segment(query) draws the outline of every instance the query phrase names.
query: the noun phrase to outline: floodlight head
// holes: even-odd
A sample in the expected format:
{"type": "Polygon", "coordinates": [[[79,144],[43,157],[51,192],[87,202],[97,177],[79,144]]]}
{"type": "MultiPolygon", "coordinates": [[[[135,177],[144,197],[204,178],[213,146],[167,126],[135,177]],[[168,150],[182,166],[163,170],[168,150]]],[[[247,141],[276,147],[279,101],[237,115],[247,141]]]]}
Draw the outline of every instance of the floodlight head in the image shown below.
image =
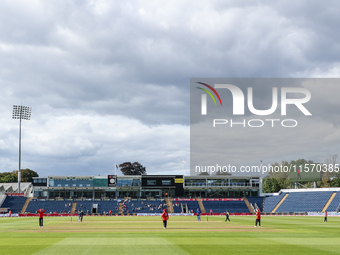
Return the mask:
{"type": "Polygon", "coordinates": [[[15,119],[23,119],[30,120],[31,114],[31,107],[23,106],[13,105],[13,109],[12,118],[15,119]]]}

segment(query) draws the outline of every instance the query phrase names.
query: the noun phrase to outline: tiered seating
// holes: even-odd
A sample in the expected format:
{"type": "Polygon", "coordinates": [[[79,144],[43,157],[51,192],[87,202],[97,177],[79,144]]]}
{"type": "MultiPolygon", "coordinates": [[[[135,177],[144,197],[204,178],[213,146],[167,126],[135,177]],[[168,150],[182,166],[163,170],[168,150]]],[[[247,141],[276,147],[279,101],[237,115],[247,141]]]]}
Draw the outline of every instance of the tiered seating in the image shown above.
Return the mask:
{"type": "Polygon", "coordinates": [[[9,211],[10,209],[12,213],[20,213],[25,203],[27,198],[26,197],[16,196],[7,196],[4,201],[1,207],[4,208],[9,208],[9,211]]]}
{"type": "Polygon", "coordinates": [[[320,212],[323,208],[332,194],[334,192],[330,191],[324,191],[322,192],[291,192],[289,195],[283,202],[276,211],[277,212],[320,212]]]}
{"type": "MultiPolygon", "coordinates": [[[[76,213],[82,210],[85,214],[87,213],[92,214],[92,204],[98,204],[98,209],[97,213],[102,214],[108,214],[111,209],[112,214],[120,213],[115,209],[119,207],[117,200],[103,201],[90,200],[82,201],[74,200],[76,201],[40,201],[34,198],[29,204],[26,210],[28,212],[35,213],[39,209],[45,209],[47,213],[55,213],[53,212],[62,213],[68,213],[71,211],[73,202],[77,202],[75,213],[76,213]]],[[[166,208],[166,201],[158,200],[132,200],[129,202],[124,203],[126,207],[126,211],[123,213],[161,213],[163,208],[166,208]],[[165,204],[165,206],[162,206],[162,209],[158,209],[159,204],[165,204]],[[142,210],[135,210],[138,206],[142,210]],[[145,204],[150,206],[145,207],[145,204]],[[150,210],[151,207],[154,210],[150,210]]]]}
{"type": "Polygon", "coordinates": [[[286,193],[282,192],[284,193],[279,194],[281,195],[267,197],[264,199],[263,210],[264,213],[270,213],[281,200],[284,196],[286,193]]]}
{"type": "Polygon", "coordinates": [[[158,199],[156,200],[131,200],[130,202],[126,203],[125,204],[128,212],[131,213],[162,213],[163,209],[165,209],[167,208],[166,201],[164,200],[158,199]],[[161,208],[160,205],[160,204],[162,204],[161,208]]]}
{"type": "Polygon", "coordinates": [[[249,213],[249,210],[247,206],[244,201],[203,201],[203,204],[205,208],[206,212],[210,212],[211,209],[213,212],[214,213],[224,213],[227,211],[230,213],[249,213]]]}
{"type": "MultiPolygon", "coordinates": [[[[86,214],[87,213],[91,214],[92,210],[92,204],[98,204],[102,201],[94,201],[90,200],[92,201],[74,201],[77,203],[76,206],[76,214],[78,211],[82,211],[86,214]]],[[[100,205],[98,205],[98,212],[100,209],[100,205]]]]}
{"type": "Polygon", "coordinates": [[[55,213],[53,212],[60,213],[70,213],[70,212],[72,208],[72,201],[41,201],[34,199],[27,205],[26,212],[31,213],[36,213],[37,210],[42,209],[46,210],[46,213],[55,213]]]}
{"type": "Polygon", "coordinates": [[[195,213],[197,210],[197,208],[200,208],[198,202],[199,201],[183,201],[183,203],[186,203],[188,207],[188,211],[190,212],[193,211],[195,213]]]}
{"type": "MultiPolygon", "coordinates": [[[[112,200],[110,201],[102,201],[98,202],[98,213],[103,214],[105,212],[107,215],[111,209],[112,213],[113,214],[119,213],[118,212],[118,210],[116,210],[116,206],[118,208],[117,202],[116,200],[112,200]]],[[[82,203],[82,201],[78,202],[81,203],[82,203]]],[[[91,203],[95,203],[97,202],[93,202],[91,203]]],[[[84,212],[86,212],[85,209],[84,212]]]]}
{"type": "Polygon", "coordinates": [[[333,199],[331,203],[327,209],[328,212],[336,212],[337,209],[340,205],[340,192],[337,192],[337,193],[333,199]]]}
{"type": "Polygon", "coordinates": [[[173,201],[172,204],[173,205],[174,213],[181,213],[182,211],[181,203],[182,204],[187,202],[185,201],[173,201]]]}
{"type": "Polygon", "coordinates": [[[247,198],[249,202],[249,203],[254,204],[256,203],[262,213],[263,209],[263,205],[264,199],[263,197],[247,197],[247,198]]]}
{"type": "Polygon", "coordinates": [[[174,201],[172,202],[174,210],[174,213],[181,213],[182,211],[182,204],[187,204],[188,209],[188,213],[192,212],[195,213],[199,207],[198,201],[193,201],[182,200],[178,201],[174,201]]]}

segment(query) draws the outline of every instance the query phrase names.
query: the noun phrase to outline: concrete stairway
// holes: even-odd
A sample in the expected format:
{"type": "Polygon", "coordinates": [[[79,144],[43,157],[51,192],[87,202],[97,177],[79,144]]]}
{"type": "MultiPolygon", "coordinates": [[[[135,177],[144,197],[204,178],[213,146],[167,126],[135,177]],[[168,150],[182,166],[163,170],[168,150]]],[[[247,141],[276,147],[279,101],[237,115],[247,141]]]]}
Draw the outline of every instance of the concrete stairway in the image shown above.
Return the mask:
{"type": "Polygon", "coordinates": [[[29,203],[32,199],[33,198],[29,197],[26,199],[26,201],[21,211],[21,214],[25,213],[26,210],[29,203]]]}
{"type": "Polygon", "coordinates": [[[172,200],[170,197],[166,197],[167,209],[168,213],[174,213],[174,210],[172,200]]]}
{"type": "Polygon", "coordinates": [[[77,202],[73,202],[71,210],[71,213],[74,214],[76,209],[77,202]]]}
{"type": "Polygon", "coordinates": [[[201,213],[206,213],[205,208],[202,201],[202,198],[197,198],[198,203],[201,211],[201,213]]]}
{"type": "Polygon", "coordinates": [[[275,213],[275,212],[287,197],[288,197],[289,193],[285,194],[284,196],[278,203],[271,212],[271,213],[275,213]]]}
{"type": "Polygon", "coordinates": [[[333,200],[337,193],[338,192],[333,192],[329,199],[323,208],[321,212],[325,212],[333,200]]]}

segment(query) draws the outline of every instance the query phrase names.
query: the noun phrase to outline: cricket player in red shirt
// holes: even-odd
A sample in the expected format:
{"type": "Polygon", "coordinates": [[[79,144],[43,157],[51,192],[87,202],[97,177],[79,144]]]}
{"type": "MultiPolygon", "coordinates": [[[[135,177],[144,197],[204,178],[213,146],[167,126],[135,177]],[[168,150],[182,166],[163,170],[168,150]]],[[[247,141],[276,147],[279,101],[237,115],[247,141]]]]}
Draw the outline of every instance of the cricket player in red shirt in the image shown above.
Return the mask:
{"type": "Polygon", "coordinates": [[[327,211],[325,211],[324,223],[325,222],[327,222],[327,211]]]}
{"type": "Polygon", "coordinates": [[[255,226],[256,228],[258,223],[260,228],[261,226],[261,214],[258,208],[256,214],[256,220],[254,228],[255,226]]]}
{"type": "Polygon", "coordinates": [[[38,210],[39,218],[39,224],[40,228],[43,228],[43,215],[45,212],[45,210],[41,209],[38,210]]]}
{"type": "Polygon", "coordinates": [[[169,216],[167,212],[166,213],[166,209],[164,209],[162,214],[161,217],[163,221],[163,228],[166,229],[167,225],[167,221],[169,218],[169,216]]]}

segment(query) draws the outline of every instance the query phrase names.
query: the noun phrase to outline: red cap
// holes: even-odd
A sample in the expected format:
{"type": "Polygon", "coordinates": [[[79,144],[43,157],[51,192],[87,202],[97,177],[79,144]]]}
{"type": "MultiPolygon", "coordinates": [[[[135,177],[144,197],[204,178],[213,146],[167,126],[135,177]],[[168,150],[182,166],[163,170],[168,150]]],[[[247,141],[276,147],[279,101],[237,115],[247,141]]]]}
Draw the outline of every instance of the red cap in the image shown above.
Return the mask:
{"type": "Polygon", "coordinates": [[[163,211],[166,211],[166,209],[163,209],[163,211]]]}

